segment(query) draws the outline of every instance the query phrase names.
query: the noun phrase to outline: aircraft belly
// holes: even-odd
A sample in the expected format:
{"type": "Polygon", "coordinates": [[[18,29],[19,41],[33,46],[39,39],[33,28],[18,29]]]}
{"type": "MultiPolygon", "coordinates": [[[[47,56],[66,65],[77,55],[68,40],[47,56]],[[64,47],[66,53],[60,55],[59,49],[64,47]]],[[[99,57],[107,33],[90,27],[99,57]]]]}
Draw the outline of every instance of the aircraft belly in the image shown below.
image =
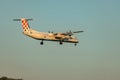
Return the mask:
{"type": "Polygon", "coordinates": [[[55,40],[54,36],[50,36],[46,34],[34,33],[28,33],[30,34],[26,33],[28,34],[23,33],[26,35],[35,39],[42,40],[55,40]]]}

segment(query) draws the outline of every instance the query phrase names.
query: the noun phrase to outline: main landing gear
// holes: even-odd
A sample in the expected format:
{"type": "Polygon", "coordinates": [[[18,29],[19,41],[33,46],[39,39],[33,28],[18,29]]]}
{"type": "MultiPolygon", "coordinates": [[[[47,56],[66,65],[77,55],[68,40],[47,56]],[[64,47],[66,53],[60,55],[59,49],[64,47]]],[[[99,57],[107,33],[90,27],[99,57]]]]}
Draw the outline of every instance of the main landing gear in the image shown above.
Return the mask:
{"type": "Polygon", "coordinates": [[[60,40],[59,44],[62,45],[64,43],[60,40]]]}
{"type": "Polygon", "coordinates": [[[43,42],[43,39],[40,43],[41,45],[45,44],[43,42]]]}

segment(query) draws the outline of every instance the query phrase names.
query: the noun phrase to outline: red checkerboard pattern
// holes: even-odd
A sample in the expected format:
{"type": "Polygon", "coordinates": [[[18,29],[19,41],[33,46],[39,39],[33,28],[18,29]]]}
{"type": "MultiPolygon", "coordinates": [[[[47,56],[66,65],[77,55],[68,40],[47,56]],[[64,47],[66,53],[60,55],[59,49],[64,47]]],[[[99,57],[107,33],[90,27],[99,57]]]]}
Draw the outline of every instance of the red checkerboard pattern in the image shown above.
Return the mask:
{"type": "Polygon", "coordinates": [[[26,19],[21,19],[23,29],[28,29],[29,27],[28,23],[26,19]]]}

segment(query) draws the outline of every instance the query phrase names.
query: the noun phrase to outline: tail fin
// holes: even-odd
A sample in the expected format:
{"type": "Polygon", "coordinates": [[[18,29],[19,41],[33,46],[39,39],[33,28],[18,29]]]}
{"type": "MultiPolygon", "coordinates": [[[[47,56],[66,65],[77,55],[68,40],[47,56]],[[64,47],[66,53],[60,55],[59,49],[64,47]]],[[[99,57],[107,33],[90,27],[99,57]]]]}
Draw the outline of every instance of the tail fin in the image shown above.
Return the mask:
{"type": "Polygon", "coordinates": [[[22,19],[13,19],[13,21],[21,21],[22,24],[22,28],[26,30],[30,28],[29,23],[28,25],[28,20],[34,20],[32,19],[20,18],[22,19]]]}

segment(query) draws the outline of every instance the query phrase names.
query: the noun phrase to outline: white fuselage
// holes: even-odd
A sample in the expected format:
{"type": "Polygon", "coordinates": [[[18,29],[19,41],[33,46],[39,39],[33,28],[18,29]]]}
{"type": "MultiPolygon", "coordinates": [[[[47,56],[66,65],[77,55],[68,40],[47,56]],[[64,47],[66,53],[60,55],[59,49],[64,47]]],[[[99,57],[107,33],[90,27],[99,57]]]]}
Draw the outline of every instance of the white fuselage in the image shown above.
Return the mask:
{"type": "Polygon", "coordinates": [[[62,40],[62,42],[67,42],[74,43],[78,43],[78,40],[75,38],[77,37],[71,36],[66,35],[68,36],[64,35],[63,35],[60,33],[56,33],[58,34],[44,32],[40,32],[29,28],[30,29],[24,30],[23,29],[23,34],[24,34],[35,39],[40,40],[54,41],[58,41],[62,40]]]}

